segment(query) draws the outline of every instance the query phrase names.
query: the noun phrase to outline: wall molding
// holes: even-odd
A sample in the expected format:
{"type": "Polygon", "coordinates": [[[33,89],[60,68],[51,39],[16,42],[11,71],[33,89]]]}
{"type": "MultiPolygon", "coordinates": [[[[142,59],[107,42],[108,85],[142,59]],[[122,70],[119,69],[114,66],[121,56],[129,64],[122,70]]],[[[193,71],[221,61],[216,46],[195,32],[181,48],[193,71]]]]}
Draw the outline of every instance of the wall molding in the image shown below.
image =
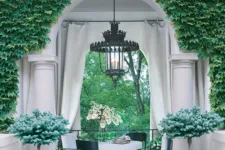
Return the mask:
{"type": "Polygon", "coordinates": [[[53,62],[58,63],[59,61],[58,62],[58,57],[54,55],[46,54],[30,54],[32,55],[28,55],[28,61],[31,62],[53,62]]]}
{"type": "Polygon", "coordinates": [[[175,61],[188,60],[193,61],[197,61],[198,59],[198,55],[195,53],[185,53],[181,54],[172,54],[168,57],[169,61],[170,62],[175,61]]]}

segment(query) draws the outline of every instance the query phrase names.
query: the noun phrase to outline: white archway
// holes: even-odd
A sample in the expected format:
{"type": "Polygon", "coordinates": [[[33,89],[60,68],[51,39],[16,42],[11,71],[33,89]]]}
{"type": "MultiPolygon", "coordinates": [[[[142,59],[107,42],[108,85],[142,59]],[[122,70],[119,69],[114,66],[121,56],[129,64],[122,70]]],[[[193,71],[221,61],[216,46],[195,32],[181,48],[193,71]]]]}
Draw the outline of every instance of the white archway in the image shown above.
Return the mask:
{"type": "MultiPolygon", "coordinates": [[[[207,67],[207,62],[198,62],[198,68],[200,65],[204,65],[203,69],[204,79],[196,79],[196,63],[198,60],[196,53],[187,53],[181,52],[179,48],[178,43],[175,37],[175,32],[173,28],[170,23],[166,21],[167,25],[167,32],[169,37],[167,42],[169,46],[167,52],[169,57],[168,62],[169,73],[166,77],[169,79],[167,88],[170,89],[168,95],[172,95],[172,101],[168,100],[169,101],[163,102],[167,107],[167,112],[175,112],[181,108],[188,108],[192,107],[196,103],[200,103],[202,108],[208,108],[207,97],[209,86],[207,80],[210,80],[206,77],[207,67]],[[204,82],[204,90],[197,93],[195,92],[197,87],[196,84],[202,84],[199,82],[204,82]],[[200,95],[197,97],[204,97],[196,99],[196,95],[200,95]],[[181,84],[185,81],[186,84],[181,84]]],[[[28,97],[27,98],[28,100],[27,111],[24,112],[29,112],[38,107],[42,111],[50,111],[54,114],[56,112],[57,82],[56,78],[57,74],[57,65],[58,61],[56,49],[56,41],[58,32],[64,19],[69,12],[77,5],[83,1],[81,0],[71,0],[71,5],[67,6],[64,10],[61,17],[59,19],[57,24],[53,25],[49,34],[51,41],[45,48],[42,53],[31,54],[28,56],[28,60],[31,64],[31,77],[29,85],[28,97]]],[[[142,0],[145,2],[154,8],[154,9],[160,17],[165,18],[165,13],[155,1],[156,0],[142,0]]],[[[160,108],[156,107],[154,113],[157,114],[160,108]]],[[[157,101],[155,101],[155,107],[157,105],[157,101]]],[[[156,118],[157,122],[161,119],[156,118]]],[[[162,102],[164,98],[160,98],[162,102]]],[[[25,67],[28,63],[26,61],[25,67]]],[[[29,74],[29,71],[26,73],[29,74]]]]}

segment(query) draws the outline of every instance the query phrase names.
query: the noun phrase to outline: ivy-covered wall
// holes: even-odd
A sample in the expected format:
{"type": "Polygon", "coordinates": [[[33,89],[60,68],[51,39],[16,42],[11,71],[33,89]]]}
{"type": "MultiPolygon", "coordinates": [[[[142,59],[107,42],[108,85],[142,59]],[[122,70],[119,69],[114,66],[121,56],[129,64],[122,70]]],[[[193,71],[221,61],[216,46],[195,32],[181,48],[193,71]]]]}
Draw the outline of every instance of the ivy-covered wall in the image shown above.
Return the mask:
{"type": "Polygon", "coordinates": [[[198,53],[200,58],[209,58],[210,66],[210,70],[209,74],[212,85],[211,84],[211,89],[210,100],[212,109],[220,115],[220,116],[225,117],[225,1],[223,0],[156,0],[161,6],[163,8],[175,29],[180,48],[183,50],[194,50],[198,53]]]}
{"type": "Polygon", "coordinates": [[[49,41],[48,34],[50,32],[51,24],[56,22],[62,11],[66,5],[70,4],[70,0],[0,0],[0,132],[4,132],[7,128],[13,121],[12,117],[15,112],[16,104],[17,104],[18,90],[17,83],[18,85],[18,71],[19,69],[16,65],[16,60],[20,59],[29,52],[37,51],[41,51],[49,41]]]}

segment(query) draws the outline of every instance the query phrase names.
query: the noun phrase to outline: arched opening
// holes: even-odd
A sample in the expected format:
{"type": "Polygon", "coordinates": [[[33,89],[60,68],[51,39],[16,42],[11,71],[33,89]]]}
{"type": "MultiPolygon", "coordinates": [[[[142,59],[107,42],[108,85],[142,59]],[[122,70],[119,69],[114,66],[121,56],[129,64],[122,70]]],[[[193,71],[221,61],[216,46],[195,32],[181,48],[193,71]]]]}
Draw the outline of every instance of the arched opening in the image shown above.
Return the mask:
{"type": "MultiPolygon", "coordinates": [[[[122,118],[123,122],[117,126],[113,125],[107,126],[107,130],[122,130],[126,131],[137,130],[143,130],[149,131],[150,127],[150,98],[149,79],[148,66],[147,61],[141,51],[139,51],[130,53],[125,56],[126,62],[130,67],[129,72],[120,78],[116,88],[114,88],[113,81],[101,71],[100,67],[99,54],[95,52],[89,52],[86,56],[86,62],[80,103],[81,107],[81,129],[88,130],[99,130],[99,121],[93,120],[87,120],[88,113],[91,106],[91,101],[95,101],[97,103],[109,106],[114,108],[122,118]]],[[[100,57],[102,58],[101,62],[103,62],[103,69],[105,66],[105,57],[100,57]]]]}

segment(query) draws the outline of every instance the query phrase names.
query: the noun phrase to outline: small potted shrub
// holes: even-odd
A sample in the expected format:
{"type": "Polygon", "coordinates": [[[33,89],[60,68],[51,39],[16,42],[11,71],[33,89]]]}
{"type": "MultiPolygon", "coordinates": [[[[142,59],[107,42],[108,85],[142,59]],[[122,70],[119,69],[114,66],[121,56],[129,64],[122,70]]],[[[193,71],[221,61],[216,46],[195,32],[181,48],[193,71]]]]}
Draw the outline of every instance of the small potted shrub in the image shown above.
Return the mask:
{"type": "Polygon", "coordinates": [[[8,128],[8,131],[13,134],[15,134],[15,137],[20,139],[23,143],[24,144],[32,144],[35,146],[37,146],[37,150],[40,150],[42,144],[43,145],[48,145],[57,141],[61,135],[68,133],[68,129],[65,127],[70,123],[61,116],[56,116],[52,114],[49,112],[43,112],[43,113],[38,110],[36,110],[32,112],[32,114],[21,115],[20,117],[16,119],[15,123],[8,128]]]}
{"type": "Polygon", "coordinates": [[[222,118],[217,114],[213,112],[209,112],[201,113],[199,107],[195,106],[190,110],[186,109],[182,109],[175,114],[169,114],[164,118],[161,121],[159,125],[162,127],[161,133],[166,135],[169,139],[180,138],[181,138],[187,139],[188,145],[189,150],[192,142],[192,138],[197,137],[199,137],[205,134],[207,134],[214,131],[215,130],[219,127],[223,125],[223,123],[224,119],[222,118]]]}

